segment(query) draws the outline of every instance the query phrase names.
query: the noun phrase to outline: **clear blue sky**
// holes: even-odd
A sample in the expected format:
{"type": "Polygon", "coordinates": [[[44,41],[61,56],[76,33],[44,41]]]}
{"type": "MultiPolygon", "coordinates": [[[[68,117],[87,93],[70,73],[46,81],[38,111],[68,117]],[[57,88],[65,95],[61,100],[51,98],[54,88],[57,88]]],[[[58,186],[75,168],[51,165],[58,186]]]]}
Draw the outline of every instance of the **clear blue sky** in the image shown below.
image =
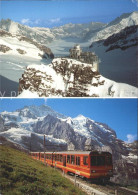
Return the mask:
{"type": "Polygon", "coordinates": [[[49,106],[54,110],[67,116],[74,117],[75,117],[80,114],[81,114],[92,119],[96,121],[105,123],[109,125],[112,129],[116,131],[118,138],[119,138],[125,141],[127,140],[127,136],[128,134],[132,135],[132,141],[135,137],[136,139],[137,131],[137,99],[86,99],[80,98],[82,99],[20,99],[14,98],[16,99],[0,99],[0,112],[5,111],[13,111],[28,105],[40,105],[45,104],[49,106]]]}
{"type": "Polygon", "coordinates": [[[0,0],[1,8],[1,12],[0,17],[4,19],[5,19],[9,18],[15,21],[31,26],[39,26],[50,27],[62,25],[66,23],[85,23],[93,21],[98,22],[102,22],[107,23],[124,13],[129,13],[138,10],[138,5],[137,0],[50,0],[42,1],[38,0],[34,1],[26,0],[27,1],[15,0],[17,1],[11,0],[9,1],[3,0],[1,2],[0,0]]]}

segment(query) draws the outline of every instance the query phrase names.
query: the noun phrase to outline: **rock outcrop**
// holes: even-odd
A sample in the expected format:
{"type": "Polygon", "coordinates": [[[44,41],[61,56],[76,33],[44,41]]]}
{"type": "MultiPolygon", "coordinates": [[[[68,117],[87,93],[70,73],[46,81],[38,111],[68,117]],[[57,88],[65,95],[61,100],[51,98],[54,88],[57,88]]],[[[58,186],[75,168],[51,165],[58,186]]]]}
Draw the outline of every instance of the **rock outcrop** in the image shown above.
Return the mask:
{"type": "Polygon", "coordinates": [[[93,68],[92,64],[88,64],[75,60],[67,58],[55,58],[52,63],[46,66],[44,65],[29,65],[26,69],[22,77],[19,81],[19,95],[25,90],[29,90],[33,93],[37,93],[39,97],[59,97],[57,96],[64,97],[107,97],[105,96],[112,97],[129,96],[129,97],[137,95],[137,88],[129,86],[125,84],[119,84],[113,81],[107,79],[100,75],[98,71],[93,68]]]}

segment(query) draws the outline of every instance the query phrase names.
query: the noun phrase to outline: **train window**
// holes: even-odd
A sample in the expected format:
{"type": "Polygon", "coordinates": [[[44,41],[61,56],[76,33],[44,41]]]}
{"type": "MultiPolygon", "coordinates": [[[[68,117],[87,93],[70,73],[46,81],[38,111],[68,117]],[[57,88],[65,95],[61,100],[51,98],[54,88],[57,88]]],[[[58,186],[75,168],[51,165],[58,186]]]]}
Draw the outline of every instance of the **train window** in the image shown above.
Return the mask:
{"type": "Polygon", "coordinates": [[[76,165],[79,165],[80,167],[80,157],[76,157],[76,165]]]}
{"type": "Polygon", "coordinates": [[[60,155],[60,162],[62,162],[62,155],[60,155]]]}
{"type": "Polygon", "coordinates": [[[112,165],[112,157],[110,156],[106,156],[106,164],[108,165],[112,165]]]}
{"type": "Polygon", "coordinates": [[[52,155],[50,153],[50,159],[52,159],[52,155]]]}
{"type": "Polygon", "coordinates": [[[57,161],[59,161],[59,153],[57,156],[57,161]]]}
{"type": "Polygon", "coordinates": [[[105,156],[91,156],[91,166],[104,166],[105,164],[105,156]]]}
{"type": "Polygon", "coordinates": [[[84,156],[83,159],[83,163],[84,165],[88,165],[88,156],[84,156]]]}
{"type": "Polygon", "coordinates": [[[75,156],[73,155],[71,155],[71,164],[75,164],[75,156]]]}
{"type": "Polygon", "coordinates": [[[41,158],[44,158],[44,154],[41,154],[41,158]]]}
{"type": "Polygon", "coordinates": [[[55,162],[57,159],[57,155],[55,155],[55,162]]]}
{"type": "Polygon", "coordinates": [[[97,166],[97,156],[91,156],[91,166],[97,166]]]}
{"type": "Polygon", "coordinates": [[[70,163],[70,155],[67,155],[67,163],[71,164],[70,163]]]}

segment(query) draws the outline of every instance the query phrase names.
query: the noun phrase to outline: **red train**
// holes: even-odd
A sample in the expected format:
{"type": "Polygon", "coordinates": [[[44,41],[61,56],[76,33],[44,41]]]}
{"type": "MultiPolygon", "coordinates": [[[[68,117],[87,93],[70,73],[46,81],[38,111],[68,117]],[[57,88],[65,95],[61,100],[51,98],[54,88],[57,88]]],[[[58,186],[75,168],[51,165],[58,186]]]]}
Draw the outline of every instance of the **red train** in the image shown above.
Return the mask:
{"type": "Polygon", "coordinates": [[[48,164],[54,167],[55,166],[58,168],[62,169],[66,173],[73,173],[82,176],[86,178],[92,179],[109,180],[113,175],[113,170],[112,157],[111,153],[107,152],[87,151],[65,151],[61,152],[31,152],[32,159],[33,158],[39,160],[48,164]]]}

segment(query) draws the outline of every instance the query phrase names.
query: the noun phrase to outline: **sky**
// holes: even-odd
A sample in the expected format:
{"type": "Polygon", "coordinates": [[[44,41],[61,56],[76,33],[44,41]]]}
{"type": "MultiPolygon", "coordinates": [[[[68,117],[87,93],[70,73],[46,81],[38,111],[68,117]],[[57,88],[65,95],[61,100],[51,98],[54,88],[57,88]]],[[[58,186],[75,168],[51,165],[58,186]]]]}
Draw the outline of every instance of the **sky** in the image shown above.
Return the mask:
{"type": "Polygon", "coordinates": [[[23,1],[19,0],[13,0],[5,1],[7,0],[2,0],[0,3],[1,10],[0,19],[7,19],[7,18],[25,25],[31,26],[48,27],[50,28],[55,26],[59,26],[63,25],[67,23],[78,23],[99,22],[108,23],[117,17],[124,13],[129,13],[138,10],[138,0],[40,0],[34,0],[36,1],[28,0],[23,1]]]}
{"type": "Polygon", "coordinates": [[[137,103],[137,99],[102,99],[98,98],[98,99],[81,98],[77,99],[72,98],[68,99],[68,98],[64,99],[64,98],[60,99],[56,98],[54,99],[50,98],[46,99],[42,98],[36,99],[30,99],[8,98],[0,99],[0,112],[5,111],[14,111],[17,109],[23,108],[25,106],[31,105],[35,105],[39,106],[44,104],[49,106],[54,110],[60,113],[73,118],[81,114],[98,122],[106,123],[110,127],[114,130],[116,131],[117,135],[118,138],[128,142],[131,142],[137,139],[137,107],[138,107],[137,103]]]}

